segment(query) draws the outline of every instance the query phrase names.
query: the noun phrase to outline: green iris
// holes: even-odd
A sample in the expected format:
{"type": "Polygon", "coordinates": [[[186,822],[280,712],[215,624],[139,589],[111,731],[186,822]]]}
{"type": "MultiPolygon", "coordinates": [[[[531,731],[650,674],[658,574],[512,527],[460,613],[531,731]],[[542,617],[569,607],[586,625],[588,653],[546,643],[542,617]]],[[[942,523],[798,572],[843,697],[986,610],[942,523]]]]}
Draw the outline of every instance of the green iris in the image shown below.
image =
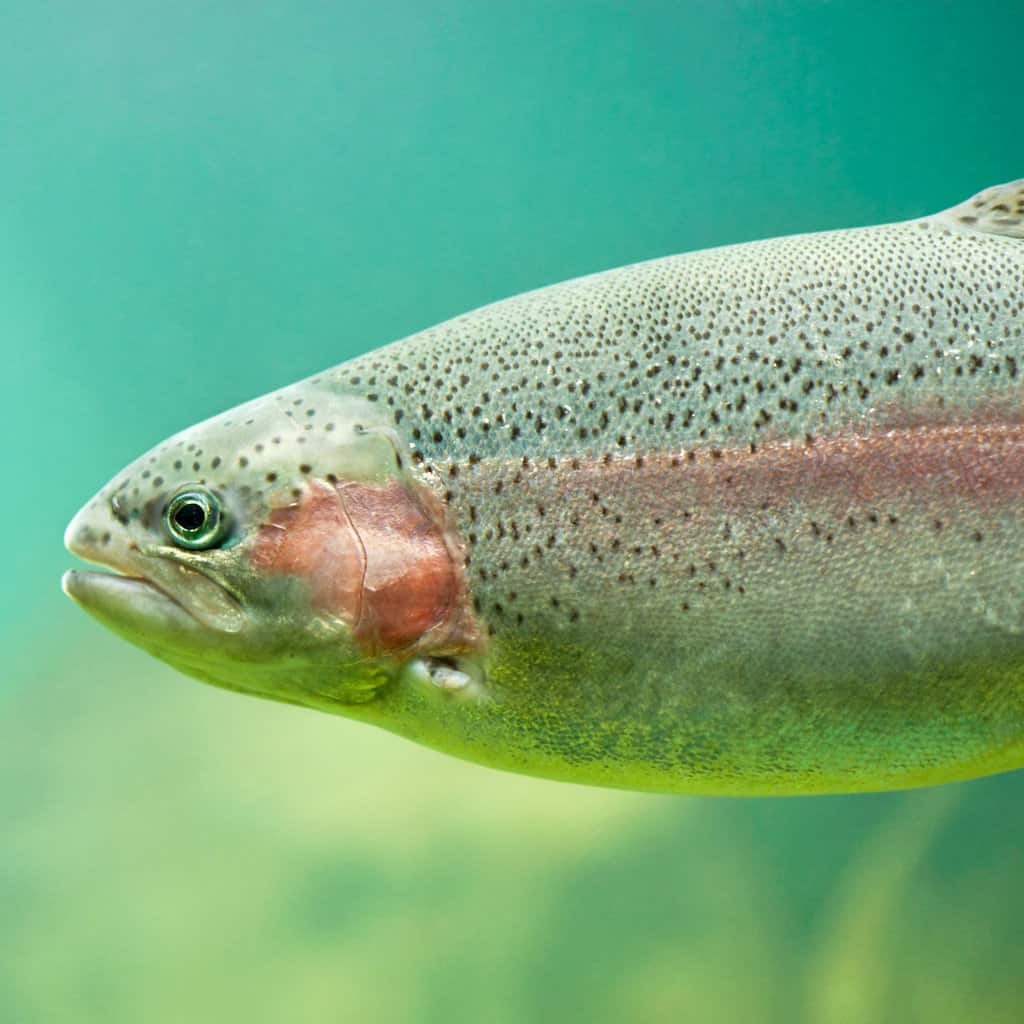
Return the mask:
{"type": "Polygon", "coordinates": [[[219,498],[212,492],[202,487],[192,486],[175,494],[168,503],[163,514],[164,527],[171,540],[179,546],[191,549],[201,549],[214,547],[224,539],[226,523],[219,498]]]}

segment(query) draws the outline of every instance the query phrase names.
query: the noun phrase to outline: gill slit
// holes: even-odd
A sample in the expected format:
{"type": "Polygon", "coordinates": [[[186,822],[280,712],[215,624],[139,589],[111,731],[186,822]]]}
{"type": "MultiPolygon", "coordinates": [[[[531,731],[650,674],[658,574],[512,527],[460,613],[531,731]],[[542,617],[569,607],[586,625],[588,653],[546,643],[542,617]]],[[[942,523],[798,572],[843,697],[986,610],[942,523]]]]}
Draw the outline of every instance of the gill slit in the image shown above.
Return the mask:
{"type": "Polygon", "coordinates": [[[361,554],[361,576],[358,591],[358,602],[354,633],[358,633],[362,624],[364,609],[364,601],[365,585],[368,569],[368,555],[363,540],[350,515],[346,506],[343,487],[336,487],[340,506],[350,529],[356,538],[361,554]]]}

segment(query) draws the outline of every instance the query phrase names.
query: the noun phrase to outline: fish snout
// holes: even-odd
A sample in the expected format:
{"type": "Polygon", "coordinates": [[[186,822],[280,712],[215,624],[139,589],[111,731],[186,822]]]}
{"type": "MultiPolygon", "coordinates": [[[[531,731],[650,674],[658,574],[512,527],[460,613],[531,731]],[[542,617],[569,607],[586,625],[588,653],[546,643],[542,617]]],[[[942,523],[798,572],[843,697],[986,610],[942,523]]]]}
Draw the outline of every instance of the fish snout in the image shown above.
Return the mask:
{"type": "Polygon", "coordinates": [[[96,521],[97,518],[92,503],[77,512],[66,528],[64,535],[64,545],[70,553],[87,561],[94,561],[93,555],[111,542],[112,536],[111,531],[96,521]]]}

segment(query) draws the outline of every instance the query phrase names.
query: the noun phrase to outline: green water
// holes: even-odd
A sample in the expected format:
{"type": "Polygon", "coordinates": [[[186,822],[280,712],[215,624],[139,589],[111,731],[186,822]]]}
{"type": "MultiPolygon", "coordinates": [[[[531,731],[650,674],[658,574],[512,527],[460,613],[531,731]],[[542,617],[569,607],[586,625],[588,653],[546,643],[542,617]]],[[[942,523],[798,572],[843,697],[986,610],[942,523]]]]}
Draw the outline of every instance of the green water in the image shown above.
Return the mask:
{"type": "Polygon", "coordinates": [[[491,299],[596,269],[685,249],[795,231],[877,222],[931,212],[1024,171],[1020,3],[493,2],[375,3],[9,0],[0,6],[0,336],[4,358],[5,582],[0,595],[0,636],[7,653],[0,690],[0,1022],[529,1021],[1020,1022],[1024,968],[1024,774],[912,794],[804,800],[704,800],[611,793],[506,776],[445,758],[352,723],[202,688],[104,633],[59,594],[62,526],[82,501],[141,449],[203,416],[491,299]]]}

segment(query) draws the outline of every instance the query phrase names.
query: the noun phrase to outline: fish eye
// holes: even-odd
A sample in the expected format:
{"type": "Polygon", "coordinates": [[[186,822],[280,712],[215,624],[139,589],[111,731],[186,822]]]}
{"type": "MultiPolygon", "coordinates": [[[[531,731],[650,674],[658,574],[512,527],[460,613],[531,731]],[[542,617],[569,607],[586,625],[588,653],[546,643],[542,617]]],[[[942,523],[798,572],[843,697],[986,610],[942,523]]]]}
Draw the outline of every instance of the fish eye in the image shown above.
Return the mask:
{"type": "Polygon", "coordinates": [[[214,547],[223,541],[226,523],[219,498],[212,492],[204,488],[193,486],[176,493],[164,508],[163,519],[164,530],[176,545],[191,549],[202,549],[214,547]]]}

